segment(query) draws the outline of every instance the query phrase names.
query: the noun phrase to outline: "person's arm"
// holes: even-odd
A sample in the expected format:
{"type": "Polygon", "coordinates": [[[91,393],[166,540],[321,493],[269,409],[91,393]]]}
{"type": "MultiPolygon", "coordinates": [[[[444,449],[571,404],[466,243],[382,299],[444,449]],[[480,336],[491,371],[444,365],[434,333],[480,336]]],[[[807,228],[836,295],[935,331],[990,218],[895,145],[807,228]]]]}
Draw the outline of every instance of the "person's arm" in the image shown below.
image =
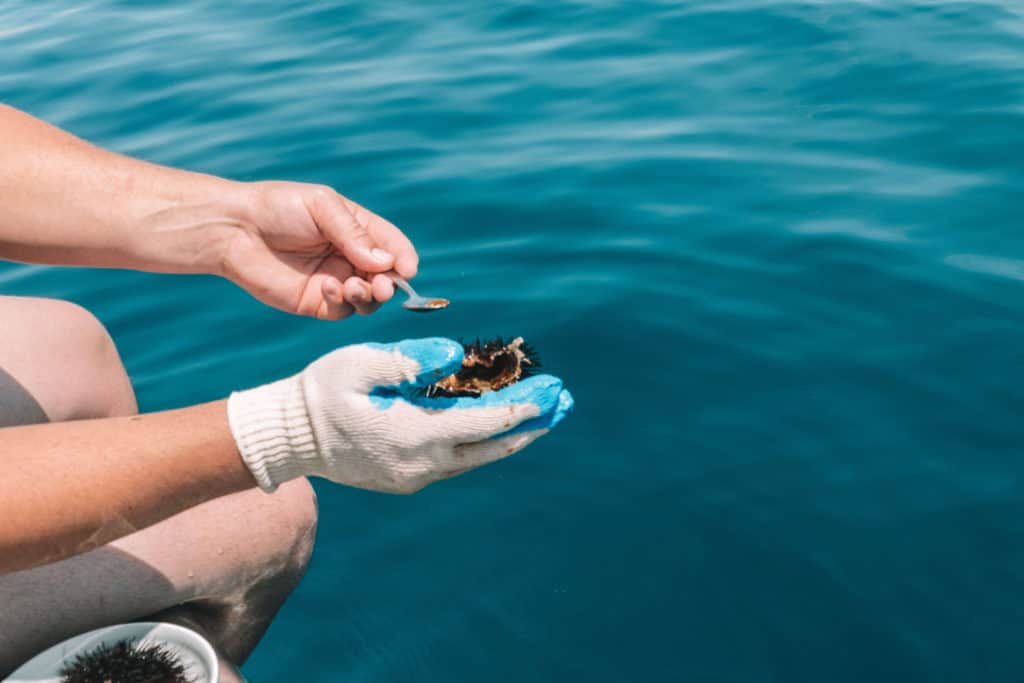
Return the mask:
{"type": "Polygon", "coordinates": [[[0,433],[0,574],[41,565],[84,552],[216,497],[256,486],[256,482],[240,457],[228,426],[224,400],[188,408],[130,417],[87,420],[5,428],[0,433]]]}
{"type": "Polygon", "coordinates": [[[153,164],[106,151],[11,107],[0,105],[0,258],[37,263],[127,268],[160,272],[219,274],[232,280],[266,303],[291,312],[335,319],[356,310],[367,312],[394,293],[390,280],[377,274],[393,268],[406,278],[416,275],[417,256],[410,242],[396,227],[325,186],[283,182],[243,183],[153,164]]]}
{"type": "Polygon", "coordinates": [[[314,475],[347,485],[393,493],[411,493],[431,483],[510,455],[555,427],[572,407],[572,399],[555,376],[539,375],[478,398],[425,398],[423,387],[460,369],[464,348],[454,341],[440,338],[347,346],[323,356],[297,375],[235,394],[225,401],[154,414],[0,429],[0,574],[51,562],[94,548],[210,499],[258,485],[269,492],[287,480],[314,475]]]}

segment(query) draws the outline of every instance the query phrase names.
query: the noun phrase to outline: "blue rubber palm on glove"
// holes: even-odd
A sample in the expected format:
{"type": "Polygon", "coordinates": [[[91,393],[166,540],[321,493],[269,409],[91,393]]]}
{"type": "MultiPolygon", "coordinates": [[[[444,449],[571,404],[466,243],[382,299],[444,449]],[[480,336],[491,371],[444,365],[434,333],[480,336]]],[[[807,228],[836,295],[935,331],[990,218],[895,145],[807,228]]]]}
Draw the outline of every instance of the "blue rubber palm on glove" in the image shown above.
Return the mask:
{"type": "Polygon", "coordinates": [[[318,359],[297,375],[247,391],[233,393],[227,405],[231,429],[244,461],[262,488],[271,491],[284,481],[301,476],[319,476],[344,484],[385,492],[412,493],[435,481],[447,478],[516,452],[555,427],[572,410],[573,399],[557,377],[542,374],[477,398],[426,398],[420,389],[460,370],[463,356],[462,345],[445,338],[427,338],[388,344],[363,344],[343,347],[318,359]]]}

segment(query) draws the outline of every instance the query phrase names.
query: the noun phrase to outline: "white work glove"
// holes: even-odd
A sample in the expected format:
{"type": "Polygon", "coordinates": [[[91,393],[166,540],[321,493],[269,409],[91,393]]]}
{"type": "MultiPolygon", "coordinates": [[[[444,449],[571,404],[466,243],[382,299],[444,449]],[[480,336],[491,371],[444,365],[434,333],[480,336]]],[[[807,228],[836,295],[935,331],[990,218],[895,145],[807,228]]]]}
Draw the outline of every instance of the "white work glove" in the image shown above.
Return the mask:
{"type": "Polygon", "coordinates": [[[459,370],[464,353],[461,344],[445,338],[427,338],[388,344],[370,343],[343,347],[321,357],[297,375],[249,390],[233,393],[228,402],[228,422],[243,459],[262,489],[270,492],[285,481],[302,476],[318,476],[356,487],[395,493],[412,493],[439,479],[447,478],[514,453],[549,431],[572,409],[573,399],[556,376],[539,375],[477,398],[426,398],[420,389],[459,370]]]}

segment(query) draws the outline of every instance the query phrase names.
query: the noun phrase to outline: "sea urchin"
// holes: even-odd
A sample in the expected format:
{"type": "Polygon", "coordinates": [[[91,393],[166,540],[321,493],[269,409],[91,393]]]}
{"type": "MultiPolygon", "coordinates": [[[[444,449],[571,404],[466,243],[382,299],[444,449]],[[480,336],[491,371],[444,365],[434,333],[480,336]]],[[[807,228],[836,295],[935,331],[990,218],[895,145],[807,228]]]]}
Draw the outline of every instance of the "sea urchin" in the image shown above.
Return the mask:
{"type": "Polygon", "coordinates": [[[61,683],[191,683],[185,672],[185,668],[175,655],[160,645],[135,643],[129,638],[111,645],[103,644],[83,654],[78,655],[71,662],[60,669],[61,683]]]}
{"type": "Polygon", "coordinates": [[[477,397],[484,393],[501,389],[534,374],[540,367],[539,359],[533,349],[520,336],[507,343],[499,337],[485,342],[478,340],[464,345],[464,356],[462,367],[458,373],[442,379],[426,388],[426,396],[431,397],[477,397]]]}

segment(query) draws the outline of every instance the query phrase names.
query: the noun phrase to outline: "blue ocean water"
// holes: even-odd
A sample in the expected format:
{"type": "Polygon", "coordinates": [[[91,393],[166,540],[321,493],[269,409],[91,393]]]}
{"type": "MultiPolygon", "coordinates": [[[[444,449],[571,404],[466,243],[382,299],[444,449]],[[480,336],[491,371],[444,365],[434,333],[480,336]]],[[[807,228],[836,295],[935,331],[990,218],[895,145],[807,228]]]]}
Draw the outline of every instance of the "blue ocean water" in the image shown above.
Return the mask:
{"type": "Polygon", "coordinates": [[[156,410],[206,400],[290,373],[337,344],[428,335],[524,335],[575,394],[578,411],[554,433],[517,457],[405,498],[320,485],[321,531],[312,568],[245,669],[254,681],[1016,681],[1024,668],[1024,389],[1024,8],[1004,2],[471,2],[49,2],[0,3],[0,98],[107,147],[158,162],[244,179],[281,178],[328,183],[398,223],[419,246],[421,289],[454,299],[447,313],[416,317],[393,305],[371,317],[330,324],[278,314],[217,278],[4,265],[0,292],[65,297],[94,310],[118,342],[144,410],[156,410]]]}

